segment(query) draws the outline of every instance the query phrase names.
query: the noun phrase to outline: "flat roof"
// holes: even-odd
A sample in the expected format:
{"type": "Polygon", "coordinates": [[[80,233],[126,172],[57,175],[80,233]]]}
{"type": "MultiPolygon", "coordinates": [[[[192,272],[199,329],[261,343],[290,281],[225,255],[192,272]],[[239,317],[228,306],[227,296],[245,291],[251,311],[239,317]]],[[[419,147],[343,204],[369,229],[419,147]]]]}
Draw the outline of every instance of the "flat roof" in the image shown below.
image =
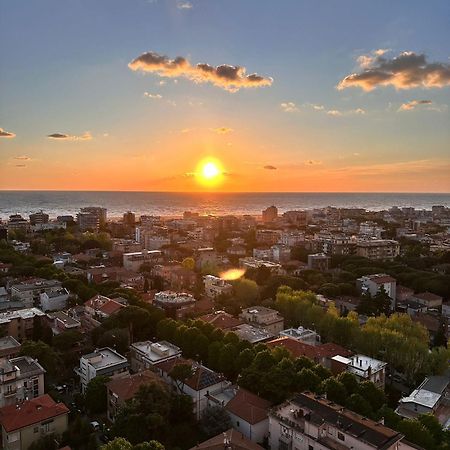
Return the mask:
{"type": "Polygon", "coordinates": [[[276,337],[271,333],[270,333],[264,329],[255,327],[249,324],[241,324],[231,330],[238,335],[238,337],[251,343],[255,343],[267,340],[276,337]]]}
{"type": "Polygon", "coordinates": [[[139,342],[135,342],[130,346],[135,349],[144,355],[145,359],[148,359],[151,363],[155,363],[168,358],[181,354],[181,349],[173,344],[169,342],[165,341],[154,342],[148,341],[143,341],[139,342]]]}
{"type": "Polygon", "coordinates": [[[99,349],[89,354],[82,356],[82,359],[88,360],[88,363],[97,369],[106,368],[106,367],[127,362],[127,358],[121,355],[117,352],[107,347],[105,348],[99,349]]]}
{"type": "Polygon", "coordinates": [[[6,336],[1,338],[0,339],[0,350],[14,349],[15,348],[20,347],[21,344],[13,337],[11,336],[6,336]]]}

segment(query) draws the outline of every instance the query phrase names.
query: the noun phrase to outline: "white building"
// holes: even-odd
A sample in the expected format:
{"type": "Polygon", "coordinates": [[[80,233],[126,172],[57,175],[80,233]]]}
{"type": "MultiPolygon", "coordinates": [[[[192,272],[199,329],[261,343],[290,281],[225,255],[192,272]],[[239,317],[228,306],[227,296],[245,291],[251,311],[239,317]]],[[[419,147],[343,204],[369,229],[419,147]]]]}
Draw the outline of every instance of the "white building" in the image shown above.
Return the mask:
{"type": "Polygon", "coordinates": [[[80,377],[80,381],[82,389],[82,392],[85,392],[87,386],[90,381],[97,376],[111,376],[126,371],[128,367],[128,362],[126,358],[110,348],[106,347],[97,350],[80,358],[80,364],[76,371],[76,372],[80,377]]]}
{"type": "Polygon", "coordinates": [[[291,400],[280,405],[269,412],[269,447],[273,450],[342,450],[346,449],[363,450],[381,449],[386,450],[411,450],[416,449],[405,442],[402,434],[385,426],[381,423],[368,419],[350,411],[328,400],[311,393],[303,393],[296,396],[291,400]]]}
{"type": "Polygon", "coordinates": [[[11,296],[14,301],[19,301],[23,303],[26,307],[30,308],[40,303],[40,294],[47,292],[48,293],[58,290],[62,288],[62,283],[57,280],[50,280],[38,279],[33,282],[16,284],[11,286],[11,296]]]}
{"type": "Polygon", "coordinates": [[[22,356],[16,358],[4,360],[0,362],[0,407],[18,403],[17,402],[37,397],[44,394],[44,377],[45,371],[41,365],[35,360],[28,356],[22,356]]]}
{"type": "Polygon", "coordinates": [[[396,279],[386,274],[374,274],[372,275],[368,275],[358,278],[356,282],[357,287],[361,294],[370,294],[373,298],[376,294],[383,290],[390,297],[391,301],[391,309],[394,310],[396,302],[396,279]]]}
{"type": "Polygon", "coordinates": [[[64,309],[67,307],[67,303],[69,296],[69,291],[65,288],[59,288],[61,289],[54,290],[40,294],[40,305],[41,309],[45,312],[50,311],[56,311],[64,309]]]}
{"type": "Polygon", "coordinates": [[[164,341],[155,342],[147,341],[135,342],[130,347],[130,352],[131,370],[134,372],[142,371],[150,368],[161,362],[176,358],[181,356],[181,349],[170,342],[164,341]]]}
{"type": "Polygon", "coordinates": [[[203,277],[206,297],[207,296],[211,298],[215,298],[220,295],[228,295],[232,293],[233,289],[232,285],[226,281],[218,277],[211,275],[207,275],[203,277]]]}
{"type": "Polygon", "coordinates": [[[294,339],[300,342],[311,345],[318,345],[321,343],[321,339],[320,335],[313,330],[307,329],[301,326],[297,328],[293,328],[282,330],[279,334],[280,337],[289,337],[294,339]]]}

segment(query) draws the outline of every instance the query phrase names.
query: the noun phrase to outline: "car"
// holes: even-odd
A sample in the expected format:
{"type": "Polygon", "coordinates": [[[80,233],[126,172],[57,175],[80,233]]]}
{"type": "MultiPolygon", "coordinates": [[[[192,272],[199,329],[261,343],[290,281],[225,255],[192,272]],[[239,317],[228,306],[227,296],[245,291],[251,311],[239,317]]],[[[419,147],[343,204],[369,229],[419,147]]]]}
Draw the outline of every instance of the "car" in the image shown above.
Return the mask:
{"type": "Polygon", "coordinates": [[[99,431],[100,429],[100,423],[96,421],[92,421],[91,423],[90,421],[90,427],[95,431],[99,431]]]}

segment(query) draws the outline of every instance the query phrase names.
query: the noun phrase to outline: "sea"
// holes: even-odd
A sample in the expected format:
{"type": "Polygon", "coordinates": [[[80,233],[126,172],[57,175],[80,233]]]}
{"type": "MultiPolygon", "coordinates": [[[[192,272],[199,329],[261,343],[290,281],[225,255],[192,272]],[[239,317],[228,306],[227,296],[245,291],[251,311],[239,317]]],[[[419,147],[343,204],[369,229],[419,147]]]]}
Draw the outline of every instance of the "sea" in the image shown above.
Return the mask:
{"type": "Polygon", "coordinates": [[[139,215],[145,214],[172,217],[181,216],[185,210],[205,214],[220,215],[231,214],[240,215],[245,214],[260,215],[262,210],[274,204],[281,213],[289,210],[323,208],[328,206],[349,208],[356,207],[374,211],[386,210],[393,206],[404,207],[413,207],[417,209],[430,209],[434,205],[450,206],[450,193],[314,193],[310,192],[306,193],[215,193],[211,192],[193,193],[99,191],[0,191],[0,218],[7,219],[9,215],[18,213],[26,217],[31,213],[42,210],[54,218],[60,215],[75,215],[82,206],[101,206],[107,208],[109,218],[121,217],[124,212],[131,211],[139,215]]]}

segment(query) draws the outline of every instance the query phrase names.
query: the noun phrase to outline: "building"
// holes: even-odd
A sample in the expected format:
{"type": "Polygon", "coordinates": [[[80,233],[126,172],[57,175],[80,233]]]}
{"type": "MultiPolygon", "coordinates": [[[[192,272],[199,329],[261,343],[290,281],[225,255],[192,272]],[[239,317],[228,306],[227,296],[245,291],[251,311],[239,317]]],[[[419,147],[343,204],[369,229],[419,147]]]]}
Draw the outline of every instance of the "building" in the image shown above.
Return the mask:
{"type": "Polygon", "coordinates": [[[0,361],[10,359],[16,357],[20,352],[21,344],[15,339],[11,336],[0,337],[0,361]]]}
{"type": "Polygon", "coordinates": [[[229,386],[224,389],[217,391],[212,391],[207,395],[208,399],[208,405],[223,407],[230,417],[232,427],[248,439],[256,443],[263,443],[268,436],[269,426],[268,413],[271,405],[270,402],[242,388],[238,388],[235,386],[229,386]]]}
{"type": "Polygon", "coordinates": [[[99,226],[103,226],[106,224],[107,220],[107,209],[102,207],[96,207],[93,206],[89,207],[84,207],[80,209],[80,212],[90,214],[96,217],[98,222],[99,226]]]}
{"type": "Polygon", "coordinates": [[[97,350],[80,358],[80,363],[79,368],[76,369],[76,373],[80,376],[80,381],[82,389],[82,392],[85,392],[87,386],[90,381],[97,376],[110,376],[127,371],[128,363],[127,359],[111,348],[106,347],[97,350]]]}
{"type": "Polygon", "coordinates": [[[282,267],[279,263],[259,259],[252,257],[245,257],[239,259],[239,264],[241,268],[248,269],[258,269],[263,267],[270,270],[271,274],[276,275],[285,273],[282,267]]]}
{"type": "Polygon", "coordinates": [[[155,265],[151,273],[155,276],[159,276],[163,279],[165,284],[171,289],[175,290],[192,289],[196,282],[197,278],[197,274],[193,270],[186,268],[179,264],[174,265],[155,265]]]}
{"type": "Polygon", "coordinates": [[[37,279],[33,281],[15,284],[11,286],[11,296],[14,301],[19,301],[29,308],[39,305],[41,300],[39,296],[43,293],[50,293],[56,291],[60,291],[62,288],[62,282],[56,280],[37,279]]]}
{"type": "Polygon", "coordinates": [[[153,304],[158,307],[165,310],[167,315],[174,318],[178,319],[184,317],[192,311],[195,305],[196,301],[194,297],[190,294],[181,292],[166,291],[162,291],[155,294],[155,296],[153,300],[153,304]]]}
{"type": "Polygon", "coordinates": [[[146,370],[132,375],[128,374],[117,376],[110,380],[106,385],[107,391],[107,417],[110,422],[114,421],[118,411],[125,403],[128,400],[132,399],[138,391],[140,387],[147,384],[156,383],[166,386],[160,377],[150,370],[146,370]]]}
{"type": "Polygon", "coordinates": [[[447,376],[432,376],[427,378],[408,396],[400,399],[396,412],[398,414],[404,418],[411,419],[415,419],[421,414],[433,414],[443,426],[447,426],[450,419],[450,410],[448,404],[448,399],[450,395],[450,378],[447,376]]]}
{"type": "Polygon", "coordinates": [[[27,308],[18,310],[0,313],[0,327],[6,335],[10,336],[20,341],[27,339],[32,339],[33,332],[35,321],[45,316],[45,313],[39,309],[35,308],[27,308]]]}
{"type": "Polygon", "coordinates": [[[399,256],[400,252],[400,244],[395,240],[373,239],[375,240],[360,241],[356,243],[356,255],[359,256],[374,260],[392,260],[399,256]]]}
{"type": "Polygon", "coordinates": [[[198,248],[195,252],[194,257],[195,261],[195,265],[197,269],[201,269],[205,266],[214,266],[217,262],[217,255],[215,250],[211,247],[204,247],[198,248]]]}
{"type": "Polygon", "coordinates": [[[262,211],[262,220],[264,223],[268,223],[273,222],[278,218],[278,211],[277,207],[273,205],[269,207],[262,211]]]}
{"type": "Polygon", "coordinates": [[[136,223],[136,218],[134,213],[130,211],[129,211],[123,214],[123,224],[129,227],[134,227],[136,223]]]}
{"type": "Polygon", "coordinates": [[[409,298],[414,301],[415,301],[429,309],[438,308],[442,306],[443,299],[444,298],[440,296],[429,292],[424,292],[422,293],[414,294],[409,298]]]}
{"type": "Polygon", "coordinates": [[[67,306],[67,302],[69,298],[69,291],[65,288],[61,288],[56,290],[54,290],[40,294],[40,305],[41,309],[45,312],[50,311],[55,311],[65,309],[67,306]]]}
{"type": "Polygon", "coordinates": [[[331,370],[335,373],[339,373],[343,371],[349,372],[355,375],[359,381],[370,381],[383,390],[385,385],[386,369],[387,363],[364,355],[358,354],[349,358],[339,355],[335,356],[331,358],[331,370]]]}
{"type": "Polygon", "coordinates": [[[271,247],[271,253],[272,251],[271,259],[276,262],[280,263],[284,263],[290,260],[291,258],[291,249],[289,246],[279,243],[272,246],[271,247]]]}
{"type": "Polygon", "coordinates": [[[61,311],[56,311],[47,314],[47,319],[51,327],[54,335],[58,334],[63,333],[67,331],[74,330],[79,330],[81,327],[81,322],[65,312],[61,311]]]}
{"type": "Polygon", "coordinates": [[[198,319],[211,324],[216,328],[229,331],[242,324],[241,320],[237,319],[230,314],[223,311],[215,311],[215,312],[201,316],[198,319]]]}
{"type": "Polygon", "coordinates": [[[61,435],[67,430],[69,409],[64,403],[57,403],[48,395],[46,394],[39,397],[25,401],[23,403],[6,406],[0,409],[0,423],[2,431],[2,442],[4,450],[27,450],[32,443],[47,435],[52,434],[61,435]]]}
{"type": "Polygon", "coordinates": [[[31,225],[41,224],[45,224],[48,223],[49,219],[49,215],[45,213],[42,210],[40,211],[29,215],[29,220],[31,225]]]}
{"type": "Polygon", "coordinates": [[[289,224],[294,225],[298,227],[305,227],[308,223],[308,216],[307,211],[294,210],[292,211],[287,211],[282,215],[283,217],[289,224]]]}
{"type": "Polygon", "coordinates": [[[98,294],[84,303],[84,313],[82,322],[83,326],[90,330],[100,325],[103,320],[117,313],[127,306],[113,299],[98,294]]]}
{"type": "Polygon", "coordinates": [[[266,307],[260,306],[254,306],[249,308],[243,309],[239,316],[243,320],[248,323],[256,327],[261,328],[272,334],[277,335],[284,329],[284,318],[275,310],[266,307]]]}
{"type": "Polygon", "coordinates": [[[7,227],[8,233],[11,231],[22,231],[26,232],[29,230],[29,226],[30,226],[27,220],[23,218],[20,214],[14,214],[9,216],[9,219],[7,223],[7,227]]]}
{"type": "Polygon", "coordinates": [[[230,384],[223,376],[196,362],[182,358],[175,358],[159,363],[155,365],[156,372],[162,377],[164,381],[172,386],[181,393],[188,395],[193,399],[193,410],[197,420],[201,418],[201,414],[207,405],[207,394],[210,392],[223,389],[230,384]],[[170,373],[175,366],[181,364],[186,364],[191,366],[192,374],[182,385],[178,384],[170,377],[170,373]]]}
{"type": "Polygon", "coordinates": [[[263,450],[263,447],[251,441],[238,431],[234,429],[230,429],[211,438],[203,442],[198,444],[190,449],[191,450],[263,450]]]}
{"type": "Polygon", "coordinates": [[[327,271],[329,267],[329,261],[330,259],[326,254],[322,253],[318,253],[316,254],[309,254],[308,257],[308,269],[322,271],[327,271]]]}
{"type": "Polygon", "coordinates": [[[396,279],[386,274],[374,274],[372,275],[367,275],[357,279],[356,281],[356,285],[358,289],[361,294],[368,294],[372,297],[383,291],[386,293],[391,300],[391,309],[395,311],[396,301],[396,279]]]}
{"type": "Polygon", "coordinates": [[[413,450],[413,448],[403,441],[404,436],[380,423],[364,417],[348,410],[343,407],[309,392],[305,392],[296,396],[292,399],[280,405],[269,412],[269,447],[273,450],[277,449],[282,450],[342,450],[346,449],[365,450],[413,450]]]}
{"type": "Polygon", "coordinates": [[[251,343],[251,344],[255,344],[269,341],[269,340],[274,338],[275,335],[263,328],[260,328],[247,323],[244,323],[233,328],[231,331],[235,333],[239,338],[239,339],[247,341],[251,343]]]}
{"type": "Polygon", "coordinates": [[[87,212],[80,212],[78,213],[77,214],[77,223],[79,227],[82,232],[90,230],[94,231],[98,231],[100,227],[100,224],[99,217],[95,214],[87,212]]]}
{"type": "Polygon", "coordinates": [[[127,270],[138,272],[143,264],[159,264],[162,260],[162,252],[159,250],[143,250],[138,252],[124,253],[123,256],[123,267],[127,270]]]}
{"type": "Polygon", "coordinates": [[[276,244],[280,241],[281,235],[281,231],[277,230],[263,229],[257,229],[256,232],[256,241],[260,244],[272,245],[276,244]]]}
{"type": "Polygon", "coordinates": [[[279,334],[280,337],[289,337],[294,339],[300,342],[310,345],[319,345],[321,342],[321,338],[319,334],[313,330],[307,329],[301,326],[297,328],[293,328],[282,330],[279,334]]]}
{"type": "Polygon", "coordinates": [[[45,371],[41,365],[35,360],[28,356],[23,356],[10,359],[5,359],[0,362],[0,407],[10,405],[14,405],[22,401],[38,397],[44,394],[44,377],[45,371]]]}
{"type": "Polygon", "coordinates": [[[203,277],[205,291],[205,295],[213,299],[221,295],[231,295],[233,291],[232,285],[226,281],[218,277],[211,275],[207,275],[203,277]]]}
{"type": "Polygon", "coordinates": [[[134,372],[142,371],[150,368],[161,362],[166,361],[173,358],[177,358],[181,356],[181,349],[170,342],[164,341],[155,342],[147,341],[135,342],[130,347],[130,360],[131,370],[134,372]]]}

